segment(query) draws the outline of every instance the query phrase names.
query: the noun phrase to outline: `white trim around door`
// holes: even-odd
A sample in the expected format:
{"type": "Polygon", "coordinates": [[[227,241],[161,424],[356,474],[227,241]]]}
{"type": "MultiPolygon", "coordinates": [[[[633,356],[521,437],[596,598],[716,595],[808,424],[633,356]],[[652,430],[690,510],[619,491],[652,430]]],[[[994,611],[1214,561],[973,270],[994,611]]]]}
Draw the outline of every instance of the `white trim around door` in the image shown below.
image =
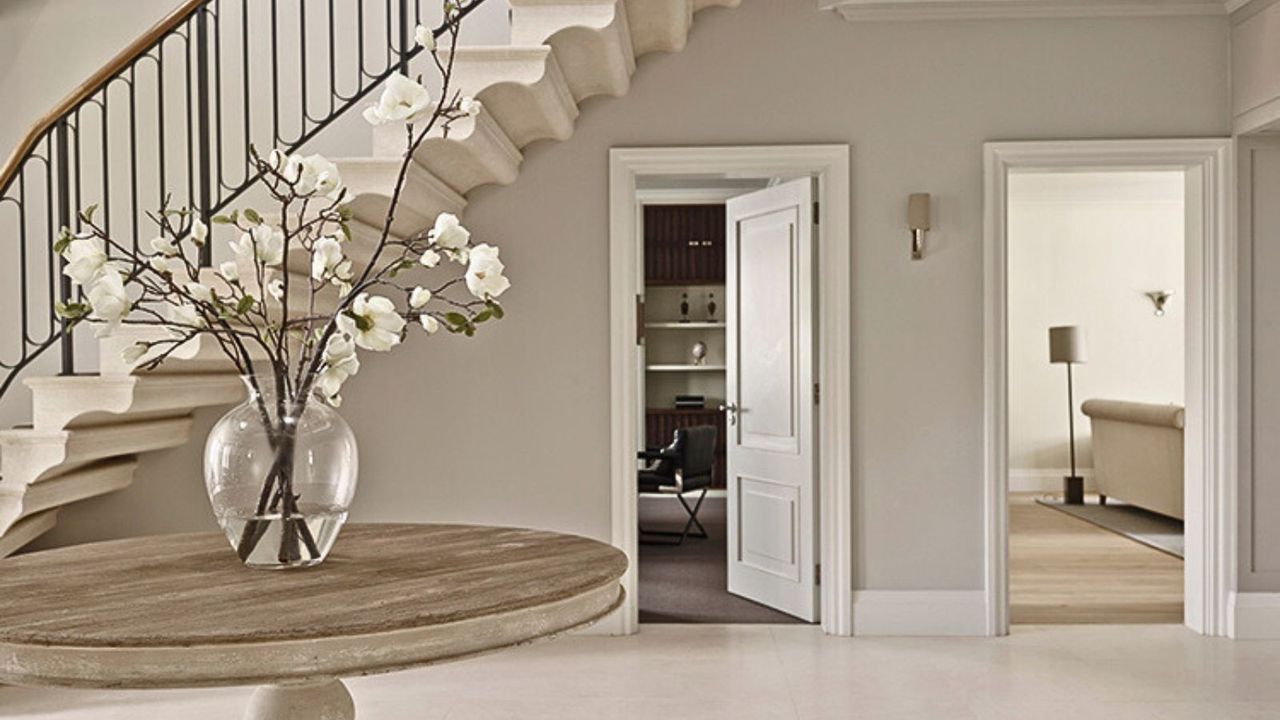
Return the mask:
{"type": "Polygon", "coordinates": [[[1153,169],[1185,170],[1188,178],[1186,385],[1187,396],[1185,497],[1186,501],[1185,624],[1196,632],[1212,636],[1227,635],[1230,597],[1235,587],[1238,375],[1237,360],[1237,248],[1234,234],[1232,148],[1230,139],[1191,139],[988,143],[985,148],[985,351],[984,466],[986,634],[1005,635],[1009,627],[1007,493],[1009,488],[1007,365],[1007,178],[1012,171],[1148,170],[1153,169]]]}
{"type": "Polygon", "coordinates": [[[601,628],[619,635],[638,631],[636,462],[639,408],[636,298],[639,292],[640,242],[636,212],[637,179],[643,176],[714,176],[736,178],[817,177],[820,212],[818,259],[818,376],[821,389],[819,408],[819,552],[822,569],[820,622],[828,634],[849,635],[852,631],[852,582],[851,331],[852,309],[850,226],[850,148],[846,145],[659,148],[617,148],[610,152],[611,481],[612,497],[611,514],[612,540],[632,562],[622,582],[627,595],[625,603],[601,628]]]}

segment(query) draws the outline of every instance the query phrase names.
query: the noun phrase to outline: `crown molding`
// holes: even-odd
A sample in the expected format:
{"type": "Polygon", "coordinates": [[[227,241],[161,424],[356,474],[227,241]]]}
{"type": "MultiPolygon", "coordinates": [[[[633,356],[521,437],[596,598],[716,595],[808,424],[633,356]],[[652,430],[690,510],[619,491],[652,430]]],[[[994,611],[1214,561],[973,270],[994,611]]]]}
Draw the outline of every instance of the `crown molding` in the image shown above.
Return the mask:
{"type": "Polygon", "coordinates": [[[1210,16],[1224,16],[1246,4],[1250,0],[819,0],[819,9],[834,10],[850,21],[957,20],[970,19],[1065,18],[1111,17],[1210,16]]]}

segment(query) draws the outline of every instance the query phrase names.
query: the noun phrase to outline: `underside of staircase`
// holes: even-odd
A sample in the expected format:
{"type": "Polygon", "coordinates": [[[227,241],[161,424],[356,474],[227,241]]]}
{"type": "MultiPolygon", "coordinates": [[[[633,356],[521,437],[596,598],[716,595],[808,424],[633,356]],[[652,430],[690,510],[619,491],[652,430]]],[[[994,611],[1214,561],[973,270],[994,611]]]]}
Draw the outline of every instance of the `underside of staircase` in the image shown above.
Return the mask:
{"type": "MultiPolygon", "coordinates": [[[[509,184],[517,178],[524,147],[539,140],[567,140],[572,134],[581,101],[596,95],[620,96],[626,93],[639,56],[652,52],[671,52],[683,49],[697,11],[713,6],[736,7],[742,0],[511,0],[511,45],[456,49],[454,87],[481,100],[482,113],[454,124],[448,137],[431,137],[421,145],[407,180],[393,232],[406,235],[430,226],[439,212],[463,213],[468,192],[484,184],[509,184]]],[[[100,342],[100,370],[98,375],[41,377],[25,380],[33,396],[32,426],[0,432],[0,557],[8,555],[54,527],[61,506],[121,489],[132,483],[140,454],[178,447],[191,441],[192,412],[198,408],[233,404],[244,396],[241,382],[211,337],[190,340],[157,369],[141,374],[121,359],[121,350],[141,339],[154,339],[155,328],[126,327],[100,342]]],[[[374,157],[335,160],[352,196],[353,236],[346,252],[356,263],[367,261],[379,236],[403,152],[403,131],[390,127],[375,128],[374,157]]],[[[289,271],[306,275],[310,260],[298,253],[288,258],[289,271]]]]}

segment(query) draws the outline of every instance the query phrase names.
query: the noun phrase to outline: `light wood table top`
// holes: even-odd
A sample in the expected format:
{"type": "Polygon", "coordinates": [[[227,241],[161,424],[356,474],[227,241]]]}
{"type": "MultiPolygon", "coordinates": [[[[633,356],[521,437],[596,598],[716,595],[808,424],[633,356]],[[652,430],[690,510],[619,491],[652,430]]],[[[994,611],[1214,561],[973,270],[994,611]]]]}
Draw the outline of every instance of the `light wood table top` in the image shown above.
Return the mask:
{"type": "Polygon", "coordinates": [[[304,570],[266,571],[243,567],[220,534],[171,535],[89,544],[0,560],[0,680],[15,684],[102,687],[180,687],[309,681],[380,672],[443,661],[529,641],[599,620],[622,601],[619,580],[628,563],[614,547],[580,537],[531,530],[455,525],[347,525],[329,558],[320,566],[304,570]]]}

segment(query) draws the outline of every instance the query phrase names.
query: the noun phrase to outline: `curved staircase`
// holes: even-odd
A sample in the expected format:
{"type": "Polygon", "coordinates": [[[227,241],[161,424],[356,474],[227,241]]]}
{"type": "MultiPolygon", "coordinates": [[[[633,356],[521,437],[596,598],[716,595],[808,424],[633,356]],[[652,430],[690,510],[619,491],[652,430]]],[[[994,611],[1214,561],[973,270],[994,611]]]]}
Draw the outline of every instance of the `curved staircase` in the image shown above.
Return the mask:
{"type": "MultiPolygon", "coordinates": [[[[595,95],[625,95],[640,54],[681,50],[698,11],[711,6],[736,7],[742,0],[510,0],[512,45],[456,49],[454,85],[483,103],[481,114],[455,124],[448,137],[435,136],[423,143],[408,178],[395,231],[404,235],[431,225],[439,212],[463,213],[468,191],[485,184],[514,182],[527,144],[546,139],[567,140],[572,134],[580,102],[595,95]]],[[[232,404],[242,397],[242,385],[212,339],[197,338],[175,352],[160,368],[142,375],[121,360],[120,351],[154,329],[129,327],[99,342],[100,366],[98,375],[39,377],[25,380],[33,395],[32,426],[0,432],[0,556],[8,555],[55,526],[60,506],[125,488],[132,482],[139,454],[181,446],[190,441],[191,413],[197,408],[232,404]]],[[[357,262],[368,259],[389,201],[403,146],[403,131],[386,125],[374,129],[374,157],[335,160],[353,197],[353,239],[346,252],[357,262]]],[[[290,257],[290,271],[306,274],[307,258],[290,257]]]]}

